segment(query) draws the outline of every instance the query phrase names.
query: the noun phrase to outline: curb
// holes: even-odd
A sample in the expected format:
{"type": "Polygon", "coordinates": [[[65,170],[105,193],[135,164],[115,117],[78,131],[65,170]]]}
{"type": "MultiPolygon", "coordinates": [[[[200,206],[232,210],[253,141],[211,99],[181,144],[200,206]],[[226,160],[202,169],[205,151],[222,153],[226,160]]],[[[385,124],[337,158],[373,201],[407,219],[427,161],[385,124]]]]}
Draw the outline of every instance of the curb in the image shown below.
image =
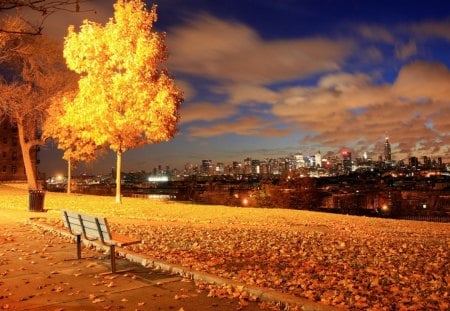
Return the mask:
{"type": "MultiPolygon", "coordinates": [[[[234,288],[240,287],[256,298],[261,301],[274,302],[284,310],[288,310],[293,306],[305,311],[334,311],[341,310],[339,308],[322,304],[271,289],[258,287],[249,285],[236,281],[224,278],[208,273],[190,269],[182,266],[153,259],[147,256],[130,251],[122,248],[116,247],[116,252],[121,256],[125,258],[130,262],[137,263],[147,268],[157,269],[197,281],[201,281],[208,284],[223,286],[231,286],[234,288]]],[[[69,238],[75,240],[74,236],[68,232],[60,230],[51,226],[38,223],[33,220],[35,218],[29,218],[28,223],[41,229],[49,231],[69,238]]],[[[82,243],[86,246],[93,246],[98,250],[107,251],[110,249],[98,242],[88,241],[82,239],[82,243]]]]}

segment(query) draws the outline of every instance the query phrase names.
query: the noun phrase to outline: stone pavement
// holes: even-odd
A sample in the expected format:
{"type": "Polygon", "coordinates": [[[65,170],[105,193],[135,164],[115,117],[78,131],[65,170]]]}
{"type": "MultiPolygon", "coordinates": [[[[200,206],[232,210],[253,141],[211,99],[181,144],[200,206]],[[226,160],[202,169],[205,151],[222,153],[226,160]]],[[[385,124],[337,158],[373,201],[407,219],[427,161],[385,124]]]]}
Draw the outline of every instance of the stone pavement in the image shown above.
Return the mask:
{"type": "MultiPolygon", "coordinates": [[[[117,260],[117,269],[132,269],[132,271],[109,275],[110,261],[105,255],[92,249],[83,248],[81,261],[76,259],[76,245],[65,238],[26,224],[25,219],[37,215],[29,212],[0,211],[0,309],[13,310],[177,310],[238,310],[242,308],[238,299],[216,298],[208,297],[208,290],[199,290],[191,280],[165,273],[155,271],[122,259],[117,260]]],[[[249,302],[243,310],[259,310],[257,302],[249,302]]]]}

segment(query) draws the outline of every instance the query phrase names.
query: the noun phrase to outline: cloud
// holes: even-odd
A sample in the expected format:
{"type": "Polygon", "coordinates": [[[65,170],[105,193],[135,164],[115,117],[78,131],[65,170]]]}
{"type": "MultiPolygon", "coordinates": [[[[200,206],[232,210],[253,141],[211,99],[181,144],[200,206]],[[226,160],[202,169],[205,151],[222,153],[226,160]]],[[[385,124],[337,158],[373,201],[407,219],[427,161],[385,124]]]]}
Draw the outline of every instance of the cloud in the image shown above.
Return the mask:
{"type": "Polygon", "coordinates": [[[417,46],[415,41],[413,40],[412,40],[405,44],[401,44],[397,45],[396,50],[396,57],[401,60],[406,60],[412,56],[416,55],[417,53],[417,46]]]}
{"type": "Polygon", "coordinates": [[[182,105],[181,110],[181,123],[188,123],[194,121],[212,121],[229,117],[238,113],[237,107],[231,105],[225,104],[199,103],[190,104],[182,105]]]}
{"type": "Polygon", "coordinates": [[[398,97],[402,96],[416,100],[422,100],[426,99],[443,101],[447,102],[450,98],[450,73],[445,64],[420,61],[417,61],[405,66],[401,69],[393,86],[393,89],[398,97]]]}
{"type": "Polygon", "coordinates": [[[217,122],[211,125],[199,127],[193,126],[188,129],[189,135],[191,137],[205,137],[203,138],[234,134],[235,135],[253,136],[274,137],[282,137],[290,135],[292,132],[292,128],[277,128],[275,122],[268,122],[258,117],[252,116],[248,117],[243,117],[235,121],[229,121],[217,122]]]}
{"type": "Polygon", "coordinates": [[[241,105],[244,103],[274,103],[278,98],[278,94],[266,87],[258,85],[251,83],[224,83],[216,87],[212,90],[220,94],[226,94],[228,97],[228,103],[236,105],[241,105]]]}
{"type": "Polygon", "coordinates": [[[371,47],[365,48],[364,51],[364,55],[363,55],[366,61],[371,62],[379,62],[383,60],[383,54],[379,48],[372,46],[371,47]]]}
{"type": "Polygon", "coordinates": [[[436,37],[445,39],[450,41],[450,20],[443,21],[427,21],[406,26],[411,31],[415,34],[424,37],[436,37]]]}
{"type": "Polygon", "coordinates": [[[361,36],[367,40],[368,40],[376,42],[380,42],[390,44],[394,44],[395,40],[395,37],[387,29],[381,26],[373,25],[359,25],[357,29],[357,31],[361,36]]]}
{"type": "Polygon", "coordinates": [[[181,72],[207,77],[222,81],[235,81],[250,83],[270,83],[278,81],[284,81],[294,78],[303,78],[314,74],[338,70],[353,48],[351,41],[318,38],[275,40],[264,40],[253,29],[239,22],[221,20],[206,14],[196,16],[187,24],[171,29],[168,36],[168,48],[172,52],[170,61],[171,68],[181,72]]]}
{"type": "Polygon", "coordinates": [[[184,80],[176,79],[176,83],[180,88],[183,92],[184,98],[186,102],[196,95],[196,91],[195,90],[191,85],[190,83],[184,80]]]}

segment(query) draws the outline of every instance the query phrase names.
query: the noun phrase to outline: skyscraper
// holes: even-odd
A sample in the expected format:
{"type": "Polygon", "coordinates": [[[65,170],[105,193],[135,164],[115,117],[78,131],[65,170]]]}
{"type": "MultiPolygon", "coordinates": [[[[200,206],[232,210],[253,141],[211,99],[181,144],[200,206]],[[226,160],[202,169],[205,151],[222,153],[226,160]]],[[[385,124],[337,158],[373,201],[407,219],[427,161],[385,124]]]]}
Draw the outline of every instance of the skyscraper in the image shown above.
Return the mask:
{"type": "Polygon", "coordinates": [[[322,165],[322,156],[319,150],[315,155],[314,158],[315,156],[315,166],[317,167],[321,167],[322,165]]]}
{"type": "Polygon", "coordinates": [[[212,160],[202,160],[202,164],[201,171],[202,169],[202,174],[207,176],[212,174],[213,172],[213,167],[212,160]]]}
{"type": "Polygon", "coordinates": [[[351,152],[347,150],[346,150],[342,152],[343,160],[343,165],[344,173],[349,175],[352,170],[352,161],[351,152]]]}
{"type": "Polygon", "coordinates": [[[391,149],[389,141],[389,137],[386,136],[385,140],[384,151],[384,156],[385,162],[391,162],[392,158],[391,157],[391,149]]]}

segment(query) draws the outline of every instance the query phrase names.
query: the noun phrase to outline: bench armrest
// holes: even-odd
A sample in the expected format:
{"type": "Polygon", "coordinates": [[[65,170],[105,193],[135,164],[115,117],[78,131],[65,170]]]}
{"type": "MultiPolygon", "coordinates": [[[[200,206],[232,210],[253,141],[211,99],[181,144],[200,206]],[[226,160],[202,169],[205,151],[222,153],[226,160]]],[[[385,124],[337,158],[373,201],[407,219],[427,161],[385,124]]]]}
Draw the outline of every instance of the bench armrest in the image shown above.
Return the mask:
{"type": "Polygon", "coordinates": [[[113,233],[111,234],[112,242],[116,245],[120,247],[128,245],[136,244],[141,243],[141,240],[132,238],[127,236],[115,233],[113,233]]]}

